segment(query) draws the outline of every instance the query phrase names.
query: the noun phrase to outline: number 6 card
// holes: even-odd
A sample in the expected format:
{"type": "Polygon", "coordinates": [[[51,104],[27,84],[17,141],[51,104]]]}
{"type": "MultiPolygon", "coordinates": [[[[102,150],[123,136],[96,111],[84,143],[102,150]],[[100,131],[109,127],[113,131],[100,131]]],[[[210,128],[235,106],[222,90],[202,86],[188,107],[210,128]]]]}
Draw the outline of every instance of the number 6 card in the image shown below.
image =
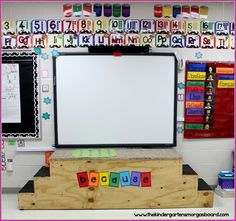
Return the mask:
{"type": "Polygon", "coordinates": [[[47,29],[49,34],[58,34],[62,33],[62,21],[60,20],[48,20],[47,23],[47,29]]]}

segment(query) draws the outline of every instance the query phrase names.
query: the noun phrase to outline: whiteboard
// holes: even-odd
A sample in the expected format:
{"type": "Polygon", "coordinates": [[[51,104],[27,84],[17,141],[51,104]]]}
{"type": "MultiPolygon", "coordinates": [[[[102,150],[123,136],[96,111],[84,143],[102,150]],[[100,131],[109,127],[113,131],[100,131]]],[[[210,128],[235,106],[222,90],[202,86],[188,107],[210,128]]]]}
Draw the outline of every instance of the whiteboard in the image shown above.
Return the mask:
{"type": "Polygon", "coordinates": [[[82,54],[65,53],[54,59],[54,66],[55,126],[55,147],[109,146],[140,146],[145,147],[172,146],[176,146],[176,59],[173,53],[166,54],[130,55],[114,56],[110,55],[82,54]]]}

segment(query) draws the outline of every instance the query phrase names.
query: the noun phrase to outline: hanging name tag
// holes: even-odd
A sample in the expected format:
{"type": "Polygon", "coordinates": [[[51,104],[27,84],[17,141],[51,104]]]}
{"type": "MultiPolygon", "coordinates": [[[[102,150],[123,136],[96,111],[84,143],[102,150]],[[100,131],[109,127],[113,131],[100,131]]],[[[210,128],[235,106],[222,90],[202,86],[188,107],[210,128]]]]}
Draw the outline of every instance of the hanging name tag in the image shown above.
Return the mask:
{"type": "Polygon", "coordinates": [[[58,34],[62,33],[62,21],[60,20],[48,20],[47,23],[48,33],[51,34],[58,34]]]}
{"type": "Polygon", "coordinates": [[[144,19],[142,20],[141,20],[140,24],[141,32],[144,33],[154,33],[155,31],[155,20],[151,19],[144,19]]]}
{"type": "Polygon", "coordinates": [[[138,34],[126,34],[125,37],[126,46],[132,45],[139,46],[140,44],[140,35],[138,34]]]}
{"type": "Polygon", "coordinates": [[[200,46],[200,36],[198,35],[186,35],[185,43],[187,48],[199,48],[200,46]]]}
{"type": "Polygon", "coordinates": [[[182,35],[172,34],[170,38],[170,46],[173,48],[183,48],[185,44],[185,37],[182,35]]]}
{"type": "Polygon", "coordinates": [[[216,48],[219,49],[228,49],[229,45],[229,37],[227,36],[215,36],[216,40],[216,48]]]}
{"type": "Polygon", "coordinates": [[[170,31],[174,34],[184,34],[185,32],[185,21],[181,20],[172,20],[171,22],[170,31]]]}
{"type": "Polygon", "coordinates": [[[64,34],[63,37],[64,38],[63,41],[63,46],[66,48],[74,48],[78,47],[78,39],[76,34],[64,34]]]}
{"type": "Polygon", "coordinates": [[[63,32],[67,34],[72,33],[74,34],[78,32],[77,23],[77,21],[75,20],[71,20],[65,19],[67,20],[63,20],[63,32]]]}
{"type": "Polygon", "coordinates": [[[15,21],[8,21],[4,20],[6,21],[2,21],[2,34],[5,35],[14,35],[16,34],[16,30],[15,21]]]}
{"type": "Polygon", "coordinates": [[[209,49],[215,48],[215,39],[214,35],[202,35],[200,39],[201,39],[201,48],[211,48],[209,49]]]}
{"type": "Polygon", "coordinates": [[[120,19],[111,19],[109,24],[110,28],[109,28],[111,33],[123,33],[124,31],[124,20],[120,19]]]}
{"type": "Polygon", "coordinates": [[[32,20],[31,25],[33,35],[34,34],[46,34],[47,32],[47,21],[45,20],[32,20]]]}
{"type": "Polygon", "coordinates": [[[170,21],[168,20],[158,20],[160,19],[156,20],[156,32],[160,34],[165,34],[170,32],[170,21]]]}
{"type": "Polygon", "coordinates": [[[198,21],[186,21],[186,33],[189,34],[196,34],[196,35],[200,33],[200,22],[198,21]]]}
{"type": "Polygon", "coordinates": [[[125,25],[125,32],[128,33],[139,33],[140,29],[140,25],[139,20],[135,19],[131,19],[133,20],[126,20],[125,25]]]}
{"type": "Polygon", "coordinates": [[[51,48],[61,48],[63,44],[63,35],[61,34],[49,34],[47,35],[48,39],[48,46],[51,48]]]}
{"type": "Polygon", "coordinates": [[[210,35],[215,33],[215,24],[214,22],[206,21],[201,21],[201,33],[204,34],[208,34],[210,35]]]}
{"type": "Polygon", "coordinates": [[[230,23],[225,21],[219,21],[215,23],[215,31],[217,35],[228,35],[230,32],[230,23]]]}
{"type": "Polygon", "coordinates": [[[32,44],[31,43],[31,35],[17,35],[17,48],[21,49],[23,48],[27,48],[25,49],[31,48],[32,44]]]}
{"type": "Polygon", "coordinates": [[[154,34],[140,34],[140,45],[142,46],[146,45],[150,45],[152,47],[156,46],[155,45],[155,38],[154,34]]]}
{"type": "Polygon", "coordinates": [[[109,35],[107,34],[100,34],[96,33],[98,34],[94,34],[94,45],[97,46],[101,45],[108,46],[109,46],[109,35]]]}
{"type": "Polygon", "coordinates": [[[110,34],[109,38],[109,42],[110,46],[118,45],[123,46],[125,45],[124,36],[123,34],[110,34]]]}
{"type": "Polygon", "coordinates": [[[5,49],[15,49],[16,47],[16,38],[12,36],[8,36],[10,35],[6,36],[2,36],[2,48],[5,49]]]}
{"type": "Polygon", "coordinates": [[[92,33],[92,20],[88,19],[82,19],[78,21],[78,32],[83,33],[92,33]]]}
{"type": "Polygon", "coordinates": [[[156,34],[156,47],[163,47],[165,48],[170,47],[170,38],[169,34],[156,34]]]}
{"type": "Polygon", "coordinates": [[[32,35],[32,46],[35,47],[46,48],[47,46],[46,35],[40,34],[36,35],[32,35]]]}
{"type": "Polygon", "coordinates": [[[94,33],[108,33],[108,21],[105,19],[94,19],[93,21],[94,29],[94,33]]]}
{"type": "Polygon", "coordinates": [[[29,34],[31,33],[31,29],[30,22],[27,20],[19,20],[17,21],[16,22],[16,29],[18,34],[29,34]]]}
{"type": "Polygon", "coordinates": [[[79,39],[78,43],[79,47],[85,47],[92,46],[93,44],[93,35],[89,33],[82,33],[78,35],[78,39],[79,39]]]}

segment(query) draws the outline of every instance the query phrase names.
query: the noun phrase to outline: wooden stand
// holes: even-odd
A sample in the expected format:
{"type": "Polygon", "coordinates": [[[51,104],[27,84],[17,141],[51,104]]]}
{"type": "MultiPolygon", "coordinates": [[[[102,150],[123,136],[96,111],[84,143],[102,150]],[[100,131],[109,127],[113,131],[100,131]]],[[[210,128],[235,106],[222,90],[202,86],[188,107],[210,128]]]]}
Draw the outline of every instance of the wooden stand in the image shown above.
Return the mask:
{"type": "Polygon", "coordinates": [[[75,149],[57,149],[52,156],[50,160],[50,168],[42,167],[34,177],[34,179],[30,181],[23,187],[19,193],[19,209],[118,209],[141,208],[177,208],[200,207],[213,207],[213,190],[201,179],[199,179],[197,173],[188,165],[182,165],[182,160],[178,153],[172,149],[117,149],[117,156],[110,158],[76,158],[71,155],[75,149]],[[109,186],[87,187],[82,188],[79,186],[76,174],[82,171],[92,171],[101,172],[106,171],[111,172],[130,171],[151,172],[152,182],[152,187],[139,187],[131,186],[114,188],[109,186]]]}

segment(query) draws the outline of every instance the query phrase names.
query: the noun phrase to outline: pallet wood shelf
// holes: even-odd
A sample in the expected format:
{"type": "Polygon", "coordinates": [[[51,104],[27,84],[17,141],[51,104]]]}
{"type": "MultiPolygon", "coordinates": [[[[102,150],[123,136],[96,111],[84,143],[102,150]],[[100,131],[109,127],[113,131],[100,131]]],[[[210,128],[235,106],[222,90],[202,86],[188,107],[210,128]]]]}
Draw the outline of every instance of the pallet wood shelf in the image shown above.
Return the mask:
{"type": "Polygon", "coordinates": [[[153,149],[149,150],[141,149],[116,149],[117,155],[110,158],[82,158],[73,157],[73,151],[76,149],[57,149],[52,156],[50,160],[50,169],[46,167],[42,167],[35,175],[33,179],[26,184],[21,190],[18,195],[19,205],[19,209],[119,209],[152,208],[178,208],[201,207],[213,207],[213,191],[205,181],[199,178],[197,173],[188,165],[183,165],[181,156],[173,149],[153,149]],[[81,188],[78,183],[76,174],[81,171],[85,171],[89,172],[93,171],[100,172],[106,171],[111,172],[130,171],[151,172],[152,182],[151,187],[139,187],[131,186],[114,188],[109,186],[87,187],[81,188]]]}

